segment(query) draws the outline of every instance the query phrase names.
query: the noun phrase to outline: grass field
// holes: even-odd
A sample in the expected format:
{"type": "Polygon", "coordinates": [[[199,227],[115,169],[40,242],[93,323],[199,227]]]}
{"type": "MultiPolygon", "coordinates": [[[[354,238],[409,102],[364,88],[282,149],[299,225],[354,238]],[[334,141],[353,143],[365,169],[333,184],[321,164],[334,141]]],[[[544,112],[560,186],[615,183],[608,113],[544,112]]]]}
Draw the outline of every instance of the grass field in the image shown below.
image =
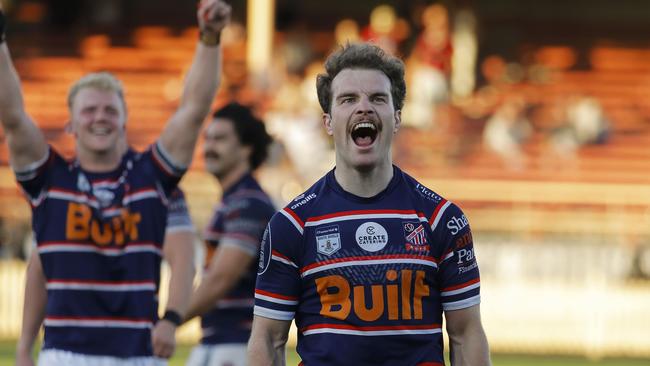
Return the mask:
{"type": "MultiPolygon", "coordinates": [[[[576,357],[554,356],[507,355],[501,355],[497,354],[492,356],[493,366],[646,366],[650,365],[650,360],[630,359],[608,359],[597,361],[592,361],[582,358],[576,357]]],[[[14,366],[14,356],[15,342],[9,341],[0,341],[0,366],[14,366]]],[[[180,345],[175,355],[170,361],[169,366],[182,366],[187,358],[192,346],[184,345],[180,345]]],[[[287,365],[297,365],[300,359],[292,348],[287,354],[287,365]]]]}

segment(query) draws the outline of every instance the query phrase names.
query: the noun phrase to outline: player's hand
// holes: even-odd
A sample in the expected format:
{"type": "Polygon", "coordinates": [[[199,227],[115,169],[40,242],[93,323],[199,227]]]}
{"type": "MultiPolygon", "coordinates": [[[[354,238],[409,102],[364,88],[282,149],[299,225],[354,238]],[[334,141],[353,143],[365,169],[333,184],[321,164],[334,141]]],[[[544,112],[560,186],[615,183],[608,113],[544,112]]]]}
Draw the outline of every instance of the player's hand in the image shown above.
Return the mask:
{"type": "Polygon", "coordinates": [[[176,326],[172,323],[166,320],[159,320],[157,323],[152,332],[152,343],[154,356],[167,359],[173,355],[176,345],[175,336],[176,326]]]}
{"type": "Polygon", "coordinates": [[[16,353],[15,364],[17,366],[35,366],[34,362],[30,353],[20,352],[20,351],[16,353]]]}
{"type": "Polygon", "coordinates": [[[231,6],[220,0],[201,0],[198,7],[197,16],[199,28],[203,32],[208,32],[216,34],[221,32],[230,21],[231,13],[231,6]]]}

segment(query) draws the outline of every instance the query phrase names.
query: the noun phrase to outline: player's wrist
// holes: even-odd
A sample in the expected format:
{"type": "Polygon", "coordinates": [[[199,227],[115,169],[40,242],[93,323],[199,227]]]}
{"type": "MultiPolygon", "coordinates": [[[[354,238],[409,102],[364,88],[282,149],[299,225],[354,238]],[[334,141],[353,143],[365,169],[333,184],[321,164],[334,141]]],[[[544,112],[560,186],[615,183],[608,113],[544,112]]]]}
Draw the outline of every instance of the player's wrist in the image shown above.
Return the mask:
{"type": "Polygon", "coordinates": [[[171,323],[175,326],[177,327],[181,325],[183,321],[183,317],[175,310],[167,309],[161,319],[167,321],[171,323]]]}
{"type": "Polygon", "coordinates": [[[0,9],[0,44],[4,43],[5,39],[6,21],[6,17],[3,11],[3,10],[0,9]]]}
{"type": "Polygon", "coordinates": [[[201,29],[199,32],[199,41],[204,45],[210,47],[214,47],[219,45],[220,43],[221,35],[221,31],[216,32],[205,29],[201,29]]]}
{"type": "Polygon", "coordinates": [[[33,342],[27,342],[20,339],[17,344],[16,349],[16,354],[19,355],[31,355],[33,348],[33,342]]]}

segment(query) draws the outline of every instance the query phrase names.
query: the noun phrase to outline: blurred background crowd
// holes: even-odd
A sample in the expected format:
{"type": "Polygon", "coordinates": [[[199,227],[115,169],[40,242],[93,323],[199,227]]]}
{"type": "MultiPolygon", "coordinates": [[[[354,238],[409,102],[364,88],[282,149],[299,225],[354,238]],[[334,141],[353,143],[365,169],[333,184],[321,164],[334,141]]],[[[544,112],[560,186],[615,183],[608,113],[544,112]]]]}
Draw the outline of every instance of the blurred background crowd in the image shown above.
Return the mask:
{"type": "MultiPolygon", "coordinates": [[[[276,140],[271,159],[260,172],[261,183],[281,207],[333,166],[333,145],[324,132],[314,84],[327,54],[339,44],[369,39],[404,59],[407,69],[407,99],[394,151],[394,161],[425,184],[459,204],[467,212],[473,228],[482,273],[484,322],[492,348],[500,352],[567,353],[592,357],[621,356],[650,357],[650,111],[650,4],[642,0],[587,0],[526,2],[513,0],[354,0],[232,0],[235,20],[223,36],[224,56],[223,81],[214,107],[235,100],[253,106],[276,140]]],[[[63,129],[68,118],[65,99],[69,85],[86,71],[111,70],[125,83],[131,144],[141,149],[152,143],[176,105],[197,36],[193,7],[179,0],[2,0],[10,20],[7,37],[24,89],[27,110],[41,126],[51,144],[68,157],[74,153],[73,139],[63,129]]],[[[16,336],[19,323],[17,294],[22,292],[20,265],[30,251],[29,206],[21,196],[8,165],[7,147],[0,145],[0,337],[16,336]]],[[[195,226],[202,229],[220,195],[219,187],[203,170],[199,146],[191,170],[181,184],[187,195],[195,226]]]]}

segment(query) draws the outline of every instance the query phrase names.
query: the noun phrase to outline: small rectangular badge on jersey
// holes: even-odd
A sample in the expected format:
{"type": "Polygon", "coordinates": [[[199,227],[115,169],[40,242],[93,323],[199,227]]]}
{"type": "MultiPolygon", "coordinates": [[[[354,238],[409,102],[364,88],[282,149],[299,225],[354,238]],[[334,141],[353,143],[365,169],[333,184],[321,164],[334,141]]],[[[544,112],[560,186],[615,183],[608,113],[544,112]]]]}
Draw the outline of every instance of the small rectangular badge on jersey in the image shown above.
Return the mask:
{"type": "Polygon", "coordinates": [[[429,250],[429,247],[424,228],[420,222],[403,222],[403,227],[405,238],[405,248],[409,251],[424,252],[429,250]]]}
{"type": "Polygon", "coordinates": [[[317,245],[317,252],[328,256],[333,254],[339,250],[341,246],[340,239],[340,234],[338,225],[329,226],[316,229],[315,233],[317,245]]]}

